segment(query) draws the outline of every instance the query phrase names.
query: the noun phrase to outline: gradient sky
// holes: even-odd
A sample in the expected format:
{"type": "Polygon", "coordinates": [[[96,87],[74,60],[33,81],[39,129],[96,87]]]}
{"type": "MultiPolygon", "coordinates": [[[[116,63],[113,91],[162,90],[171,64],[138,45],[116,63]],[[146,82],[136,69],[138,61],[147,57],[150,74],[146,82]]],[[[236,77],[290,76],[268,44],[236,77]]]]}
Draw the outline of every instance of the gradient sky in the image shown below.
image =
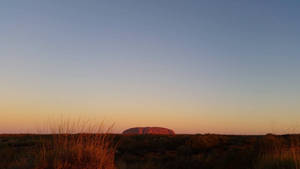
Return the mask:
{"type": "Polygon", "coordinates": [[[215,0],[199,1],[179,1],[172,0],[160,1],[156,0],[150,1],[131,0],[125,1],[73,1],[69,0],[29,1],[20,1],[8,0],[0,2],[0,133],[21,132],[33,132],[38,124],[59,114],[70,116],[82,115],[94,119],[104,120],[109,123],[115,122],[114,132],[120,132],[127,128],[137,126],[161,126],[174,129],[178,133],[217,133],[248,134],[300,132],[300,48],[300,1],[263,1],[259,0],[247,1],[240,0],[232,1],[215,0]]]}

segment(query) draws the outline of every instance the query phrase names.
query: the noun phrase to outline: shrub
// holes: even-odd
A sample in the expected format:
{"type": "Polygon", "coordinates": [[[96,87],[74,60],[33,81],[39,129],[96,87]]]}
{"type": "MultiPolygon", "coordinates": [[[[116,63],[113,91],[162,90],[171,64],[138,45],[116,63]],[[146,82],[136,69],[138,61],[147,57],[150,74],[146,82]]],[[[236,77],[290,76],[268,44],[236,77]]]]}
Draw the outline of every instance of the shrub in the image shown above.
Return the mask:
{"type": "Polygon", "coordinates": [[[268,140],[269,141],[269,145],[266,150],[268,150],[268,152],[264,152],[260,155],[256,169],[300,169],[300,149],[299,144],[300,146],[300,141],[298,137],[289,136],[288,138],[289,142],[286,144],[282,144],[282,142],[279,142],[277,138],[277,141],[273,135],[271,140],[269,134],[265,139],[264,141],[268,140]],[[270,152],[270,146],[272,146],[272,150],[270,152]],[[276,143],[278,144],[273,144],[276,143]]]}
{"type": "Polygon", "coordinates": [[[35,169],[83,169],[81,168],[90,169],[115,169],[114,162],[115,147],[112,143],[112,139],[110,135],[106,132],[102,134],[102,125],[98,126],[91,126],[88,122],[78,121],[75,123],[68,121],[61,121],[61,123],[55,126],[51,126],[50,129],[52,133],[49,138],[42,137],[40,147],[37,152],[38,157],[35,164],[35,169]]]}

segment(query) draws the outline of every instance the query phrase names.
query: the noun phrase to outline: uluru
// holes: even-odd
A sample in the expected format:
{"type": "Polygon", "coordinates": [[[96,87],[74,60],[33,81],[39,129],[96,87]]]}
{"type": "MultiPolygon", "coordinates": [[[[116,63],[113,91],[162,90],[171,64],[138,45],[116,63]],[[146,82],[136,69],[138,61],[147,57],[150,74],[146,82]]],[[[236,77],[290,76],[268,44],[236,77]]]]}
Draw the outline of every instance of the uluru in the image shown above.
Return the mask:
{"type": "Polygon", "coordinates": [[[130,128],[124,131],[123,130],[123,134],[128,135],[144,135],[148,134],[159,135],[175,135],[175,132],[172,130],[167,128],[159,127],[133,127],[135,128],[130,128]]]}

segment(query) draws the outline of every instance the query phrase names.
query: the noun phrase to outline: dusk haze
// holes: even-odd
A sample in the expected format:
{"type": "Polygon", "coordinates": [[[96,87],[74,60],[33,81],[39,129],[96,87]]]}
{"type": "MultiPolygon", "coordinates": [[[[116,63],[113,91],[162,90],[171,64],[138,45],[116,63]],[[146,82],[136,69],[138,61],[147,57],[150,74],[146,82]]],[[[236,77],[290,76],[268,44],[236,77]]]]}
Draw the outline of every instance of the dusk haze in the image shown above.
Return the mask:
{"type": "Polygon", "coordinates": [[[291,0],[115,0],[2,0],[0,4],[0,169],[300,169],[300,1],[291,0]]]}
{"type": "Polygon", "coordinates": [[[68,117],[83,116],[87,118],[103,120],[108,124],[114,123],[112,133],[119,133],[131,127],[167,127],[179,134],[213,133],[220,134],[239,134],[243,135],[272,133],[279,134],[300,132],[299,122],[300,116],[300,1],[214,1],[134,1],[20,1],[10,0],[0,2],[0,133],[37,133],[37,127],[50,119],[63,115],[68,117]]]}

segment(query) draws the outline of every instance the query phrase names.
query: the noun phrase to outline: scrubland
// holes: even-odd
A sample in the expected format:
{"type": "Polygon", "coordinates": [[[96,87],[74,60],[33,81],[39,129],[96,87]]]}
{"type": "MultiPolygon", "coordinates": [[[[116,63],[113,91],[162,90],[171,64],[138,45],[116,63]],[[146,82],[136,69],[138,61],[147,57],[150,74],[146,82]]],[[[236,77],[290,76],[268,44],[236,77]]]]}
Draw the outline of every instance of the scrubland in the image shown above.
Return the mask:
{"type": "Polygon", "coordinates": [[[104,128],[103,123],[97,124],[90,121],[79,118],[76,120],[65,120],[61,118],[38,132],[41,134],[22,134],[0,135],[0,168],[3,169],[299,169],[300,165],[300,135],[275,135],[271,134],[254,136],[204,134],[190,135],[132,135],[110,134],[112,126],[104,128]]]}
{"type": "Polygon", "coordinates": [[[28,168],[45,169],[56,168],[75,169],[79,168],[110,169],[298,169],[300,165],[300,135],[275,135],[253,136],[219,135],[210,134],[165,136],[161,135],[137,135],[129,136],[103,133],[99,134],[83,133],[71,134],[66,130],[62,130],[60,134],[32,135],[0,135],[0,169],[24,169],[28,168]]]}

